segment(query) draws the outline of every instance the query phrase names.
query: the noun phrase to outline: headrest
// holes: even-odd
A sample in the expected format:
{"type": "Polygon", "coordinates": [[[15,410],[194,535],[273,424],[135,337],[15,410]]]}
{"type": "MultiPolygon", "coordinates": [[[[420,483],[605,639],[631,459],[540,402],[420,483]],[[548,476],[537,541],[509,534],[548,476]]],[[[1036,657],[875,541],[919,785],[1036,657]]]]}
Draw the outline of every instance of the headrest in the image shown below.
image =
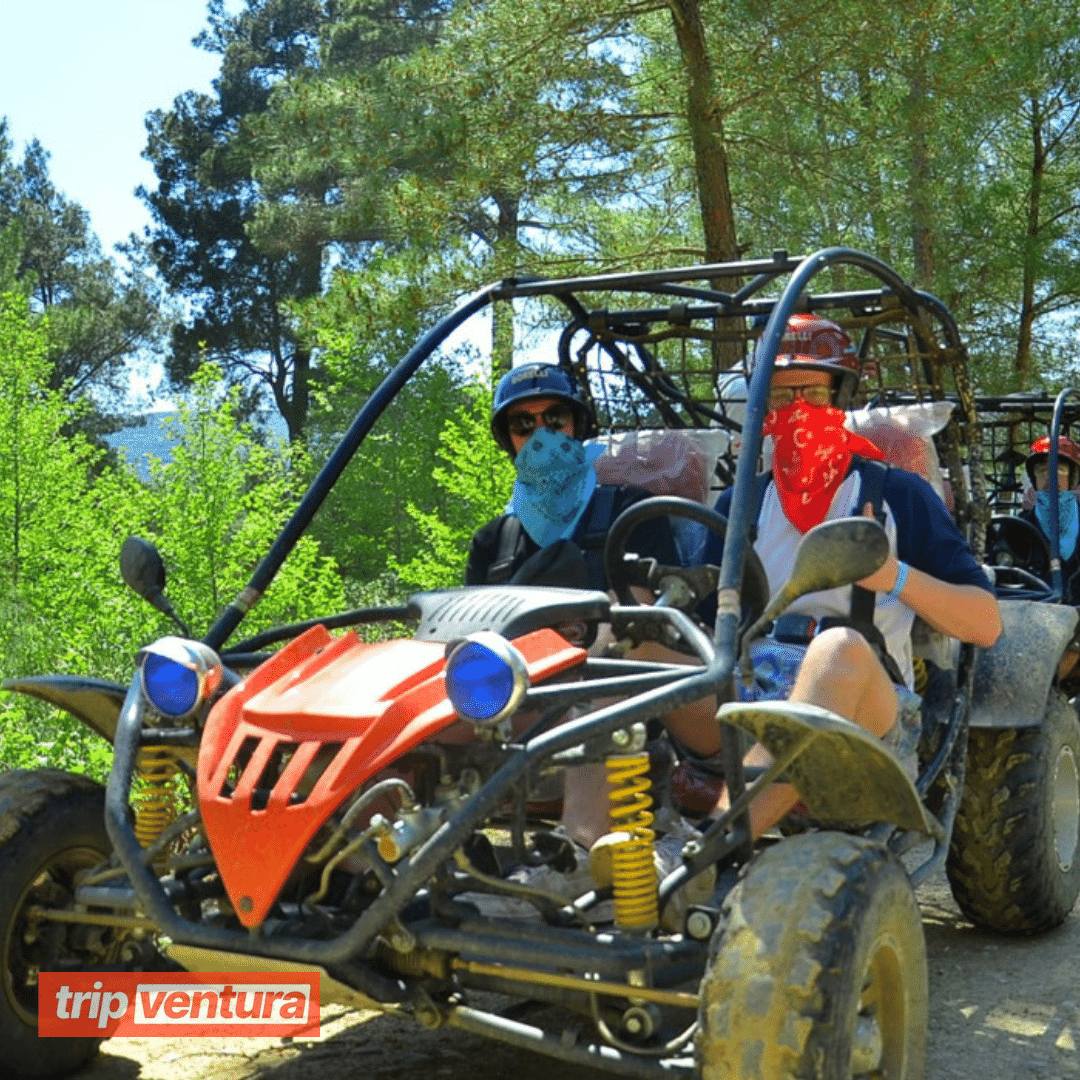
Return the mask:
{"type": "Polygon", "coordinates": [[[955,404],[946,400],[888,407],[864,408],[849,412],[845,424],[847,428],[874,443],[889,463],[920,476],[929,482],[942,499],[946,502],[946,488],[938,456],[933,440],[933,435],[946,427],[955,404]]]}
{"type": "Polygon", "coordinates": [[[655,495],[675,495],[705,504],[710,503],[710,488],[716,457],[711,446],[718,433],[712,430],[681,430],[649,429],[602,436],[592,442],[603,447],[605,452],[594,464],[600,483],[633,485],[644,489],[655,495]]]}

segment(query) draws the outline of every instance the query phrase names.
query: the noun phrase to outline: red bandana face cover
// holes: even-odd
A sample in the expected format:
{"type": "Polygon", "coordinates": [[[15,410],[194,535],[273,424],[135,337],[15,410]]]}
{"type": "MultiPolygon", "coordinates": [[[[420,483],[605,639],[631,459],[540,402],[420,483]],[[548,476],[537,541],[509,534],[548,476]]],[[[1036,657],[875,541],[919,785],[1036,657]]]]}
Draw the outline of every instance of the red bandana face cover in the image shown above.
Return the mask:
{"type": "Polygon", "coordinates": [[[853,454],[881,460],[885,457],[874,444],[844,428],[845,412],[830,406],[811,406],[799,398],[787,405],[767,413],[762,431],[774,439],[773,475],[782,509],[791,522],[802,534],[823,521],[836,491],[846,476],[853,454]]]}

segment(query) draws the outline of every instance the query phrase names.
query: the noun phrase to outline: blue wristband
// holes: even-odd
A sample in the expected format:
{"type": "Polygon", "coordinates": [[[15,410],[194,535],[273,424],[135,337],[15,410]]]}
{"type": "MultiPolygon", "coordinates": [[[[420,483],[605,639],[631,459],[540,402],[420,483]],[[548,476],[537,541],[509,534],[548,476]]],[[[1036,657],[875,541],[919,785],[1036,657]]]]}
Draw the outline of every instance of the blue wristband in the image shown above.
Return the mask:
{"type": "Polygon", "coordinates": [[[888,591],[887,595],[898,600],[906,584],[909,571],[909,565],[902,561],[898,561],[898,572],[895,584],[892,589],[888,591]]]}

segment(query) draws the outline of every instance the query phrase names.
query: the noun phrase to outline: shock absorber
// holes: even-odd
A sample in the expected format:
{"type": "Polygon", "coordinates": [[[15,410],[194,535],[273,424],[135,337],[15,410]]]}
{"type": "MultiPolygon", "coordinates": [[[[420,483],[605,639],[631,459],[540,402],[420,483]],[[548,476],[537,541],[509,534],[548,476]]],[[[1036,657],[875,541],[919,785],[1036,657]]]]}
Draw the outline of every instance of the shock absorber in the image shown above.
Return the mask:
{"type": "Polygon", "coordinates": [[[606,759],[610,803],[609,814],[612,829],[627,837],[611,844],[612,878],[616,923],[623,929],[645,931],[658,926],[657,876],[654,861],[654,840],[652,805],[648,773],[649,757],[646,752],[623,755],[615,755],[606,759]]]}
{"type": "Polygon", "coordinates": [[[152,844],[176,818],[176,799],[174,781],[178,768],[170,752],[163,747],[144,747],[139,750],[136,760],[136,769],[143,783],[136,804],[135,834],[141,846],[145,848],[152,844]]]}
{"type": "Polygon", "coordinates": [[[928,680],[928,673],[925,658],[917,656],[913,658],[914,689],[915,693],[921,694],[925,691],[928,680]]]}

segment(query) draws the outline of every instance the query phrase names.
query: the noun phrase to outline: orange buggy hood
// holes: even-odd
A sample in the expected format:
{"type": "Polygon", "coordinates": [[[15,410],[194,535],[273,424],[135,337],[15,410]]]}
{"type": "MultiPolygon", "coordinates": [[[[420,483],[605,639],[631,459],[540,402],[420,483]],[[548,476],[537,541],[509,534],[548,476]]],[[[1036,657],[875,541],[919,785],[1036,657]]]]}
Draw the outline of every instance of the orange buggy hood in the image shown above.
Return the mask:
{"type": "MultiPolygon", "coordinates": [[[[320,625],[297,638],[230,691],[210,711],[201,742],[198,771],[198,797],[208,840],[230,899],[243,925],[260,925],[314,834],[352,793],[406,752],[458,720],[443,686],[445,645],[408,639],[372,644],[363,643],[351,632],[335,639],[320,625]],[[269,791],[260,809],[252,805],[256,790],[269,791]]],[[[550,629],[541,629],[513,641],[528,663],[531,682],[539,682],[581,663],[587,655],[550,629]]]]}

